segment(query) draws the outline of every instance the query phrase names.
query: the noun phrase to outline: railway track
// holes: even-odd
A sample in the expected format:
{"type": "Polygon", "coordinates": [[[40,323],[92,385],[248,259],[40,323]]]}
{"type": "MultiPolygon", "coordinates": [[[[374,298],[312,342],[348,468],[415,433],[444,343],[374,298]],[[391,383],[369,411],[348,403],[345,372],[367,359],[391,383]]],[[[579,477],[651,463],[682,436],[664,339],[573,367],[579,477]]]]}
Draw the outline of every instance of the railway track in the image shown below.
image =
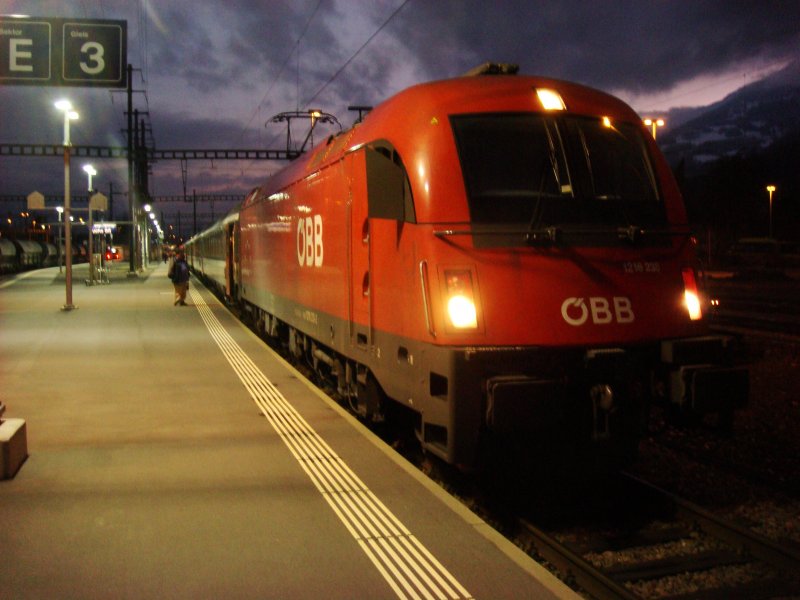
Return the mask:
{"type": "Polygon", "coordinates": [[[783,337],[793,340],[800,340],[800,316],[778,314],[767,312],[757,312],[753,310],[720,310],[711,316],[709,320],[710,324],[714,329],[741,334],[755,334],[770,337],[783,337]]]}
{"type": "Polygon", "coordinates": [[[697,449],[702,442],[689,445],[668,438],[656,436],[651,436],[651,443],[669,451],[680,454],[684,459],[725,473],[729,476],[745,480],[754,485],[761,486],[773,491],[782,493],[794,497],[800,497],[800,481],[793,477],[782,472],[769,474],[765,474],[763,465],[744,465],[734,459],[726,458],[720,453],[714,453],[697,449]]]}
{"type": "Polygon", "coordinates": [[[792,280],[761,281],[713,280],[708,283],[709,296],[719,301],[719,306],[708,316],[711,326],[741,332],[757,332],[795,337],[800,336],[800,282],[792,280]]]}
{"type": "Polygon", "coordinates": [[[693,504],[629,475],[624,475],[625,498],[617,509],[627,513],[628,523],[598,526],[596,514],[591,517],[589,530],[581,529],[580,533],[548,532],[523,518],[519,523],[521,542],[533,549],[533,553],[555,566],[564,580],[597,599],[640,600],[650,598],[690,599],[733,598],[759,599],[800,596],[800,550],[781,546],[732,523],[724,521],[693,504]],[[655,516],[635,515],[641,505],[658,508],[655,516]]]}

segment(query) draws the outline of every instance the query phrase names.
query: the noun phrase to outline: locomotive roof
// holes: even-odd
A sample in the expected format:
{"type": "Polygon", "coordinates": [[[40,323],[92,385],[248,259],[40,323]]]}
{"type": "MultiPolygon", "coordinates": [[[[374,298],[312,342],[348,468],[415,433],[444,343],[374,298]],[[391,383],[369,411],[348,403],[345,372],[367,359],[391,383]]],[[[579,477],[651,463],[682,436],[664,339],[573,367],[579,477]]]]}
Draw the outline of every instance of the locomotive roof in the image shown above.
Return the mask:
{"type": "Polygon", "coordinates": [[[537,99],[536,90],[543,88],[555,90],[562,98],[568,114],[606,116],[613,119],[641,123],[637,114],[625,103],[612,95],[580,84],[544,77],[509,75],[481,75],[462,77],[419,84],[408,88],[389,98],[377,106],[364,118],[363,122],[317,146],[266,181],[261,189],[261,196],[272,194],[305,177],[311,171],[336,161],[344,154],[364,145],[381,139],[390,141],[401,153],[418,148],[421,142],[420,131],[430,125],[445,124],[450,116],[460,114],[503,112],[546,112],[537,99]]]}

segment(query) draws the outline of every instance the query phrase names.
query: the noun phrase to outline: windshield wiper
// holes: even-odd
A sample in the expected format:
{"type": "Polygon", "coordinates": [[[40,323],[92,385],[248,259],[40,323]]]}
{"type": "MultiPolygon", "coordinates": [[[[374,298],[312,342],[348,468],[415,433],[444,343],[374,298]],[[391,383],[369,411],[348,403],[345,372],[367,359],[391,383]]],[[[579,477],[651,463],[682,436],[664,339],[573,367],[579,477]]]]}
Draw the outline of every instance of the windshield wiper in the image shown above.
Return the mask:
{"type": "MultiPolygon", "coordinates": [[[[542,207],[542,199],[544,196],[551,197],[560,197],[559,195],[545,194],[544,190],[547,176],[552,172],[554,182],[558,189],[564,192],[566,186],[562,186],[559,174],[559,167],[555,144],[550,128],[545,123],[545,132],[547,135],[547,141],[548,155],[542,158],[542,163],[540,167],[541,174],[538,193],[532,211],[531,218],[528,225],[528,232],[526,235],[526,242],[530,243],[541,237],[541,231],[547,231],[553,228],[547,228],[544,230],[538,230],[538,226],[542,219],[544,210],[542,207]],[[550,162],[550,169],[548,172],[547,163],[550,162]]],[[[552,232],[552,242],[555,242],[557,236],[556,232],[552,232]]]]}

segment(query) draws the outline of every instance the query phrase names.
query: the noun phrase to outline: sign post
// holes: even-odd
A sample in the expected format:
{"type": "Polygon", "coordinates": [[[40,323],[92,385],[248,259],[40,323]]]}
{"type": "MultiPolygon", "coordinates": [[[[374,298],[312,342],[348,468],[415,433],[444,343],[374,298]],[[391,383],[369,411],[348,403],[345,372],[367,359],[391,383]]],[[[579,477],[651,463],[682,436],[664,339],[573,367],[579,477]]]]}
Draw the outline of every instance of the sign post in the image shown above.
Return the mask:
{"type": "MultiPolygon", "coordinates": [[[[127,41],[127,22],[123,20],[105,20],[35,17],[0,16],[0,85],[74,86],[79,87],[126,87],[127,41]]],[[[69,119],[78,117],[67,100],[57,102],[57,108],[64,111],[64,203],[66,283],[66,300],[63,310],[68,311],[75,309],[72,299],[72,262],[70,188],[70,158],[69,119]]],[[[91,274],[93,274],[93,257],[89,256],[91,274]]],[[[92,210],[90,202],[89,212],[91,218],[92,210]]]]}

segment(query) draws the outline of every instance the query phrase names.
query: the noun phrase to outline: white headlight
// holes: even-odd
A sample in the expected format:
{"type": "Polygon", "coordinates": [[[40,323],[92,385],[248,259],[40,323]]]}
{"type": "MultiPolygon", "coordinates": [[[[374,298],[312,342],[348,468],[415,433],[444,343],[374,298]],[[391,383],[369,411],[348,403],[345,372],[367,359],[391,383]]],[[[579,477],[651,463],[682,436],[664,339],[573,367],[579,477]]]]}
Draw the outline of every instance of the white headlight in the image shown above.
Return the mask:
{"type": "Polygon", "coordinates": [[[473,329],[477,327],[477,317],[475,305],[470,299],[462,295],[457,295],[450,298],[448,305],[448,312],[452,325],[456,328],[462,329],[471,328],[473,329]]]}

